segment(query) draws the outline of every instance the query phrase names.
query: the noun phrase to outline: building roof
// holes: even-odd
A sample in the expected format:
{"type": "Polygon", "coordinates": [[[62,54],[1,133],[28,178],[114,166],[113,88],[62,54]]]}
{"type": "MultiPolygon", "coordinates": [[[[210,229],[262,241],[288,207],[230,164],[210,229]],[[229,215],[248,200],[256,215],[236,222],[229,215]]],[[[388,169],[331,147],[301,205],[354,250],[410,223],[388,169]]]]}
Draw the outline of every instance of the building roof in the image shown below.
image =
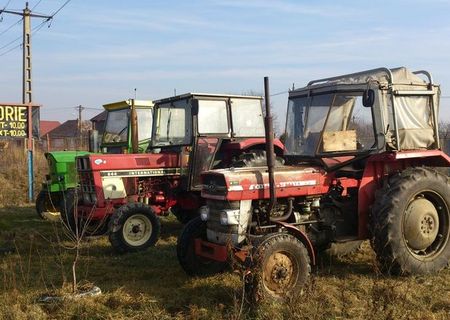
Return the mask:
{"type": "Polygon", "coordinates": [[[68,120],[59,126],[48,132],[49,137],[74,137],[78,136],[78,121],[76,120],[68,120]]]}
{"type": "Polygon", "coordinates": [[[106,121],[106,118],[108,113],[106,110],[98,114],[90,119],[91,122],[95,122],[106,121]]]}
{"type": "Polygon", "coordinates": [[[41,137],[46,135],[49,132],[57,127],[61,125],[62,124],[58,121],[53,121],[41,120],[40,123],[40,135],[41,137]]]}

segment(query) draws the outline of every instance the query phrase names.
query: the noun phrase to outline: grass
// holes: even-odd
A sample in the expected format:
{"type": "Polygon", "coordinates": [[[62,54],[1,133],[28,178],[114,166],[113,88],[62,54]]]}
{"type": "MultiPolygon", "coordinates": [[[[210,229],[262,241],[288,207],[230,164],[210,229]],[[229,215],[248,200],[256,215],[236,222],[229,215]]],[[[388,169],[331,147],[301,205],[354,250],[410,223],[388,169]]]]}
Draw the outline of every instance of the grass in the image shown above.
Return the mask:
{"type": "MultiPolygon", "coordinates": [[[[16,252],[0,255],[0,319],[219,319],[236,319],[240,312],[241,281],[238,274],[227,273],[210,277],[193,279],[186,276],[179,266],[176,257],[176,238],[182,226],[172,218],[163,218],[162,236],[156,247],[141,253],[117,255],[113,252],[106,237],[91,239],[84,243],[77,277],[87,283],[93,283],[103,290],[102,296],[45,304],[37,302],[40,296],[50,293],[61,293],[70,290],[70,269],[73,252],[55,246],[55,229],[59,226],[39,219],[31,207],[0,208],[0,246],[15,248],[16,252]]],[[[244,304],[240,318],[274,319],[450,319],[450,270],[444,270],[438,274],[424,277],[385,277],[376,272],[373,253],[366,243],[362,251],[346,258],[327,257],[320,259],[318,268],[314,270],[312,280],[304,295],[296,301],[286,305],[266,304],[253,309],[244,304]]]]}
{"type": "MultiPolygon", "coordinates": [[[[23,148],[12,146],[10,146],[6,149],[0,149],[0,184],[1,188],[0,193],[0,206],[15,206],[23,204],[27,202],[28,179],[27,172],[28,168],[27,163],[27,156],[26,152],[23,148]]],[[[43,152],[38,149],[37,148],[33,154],[34,174],[34,184],[35,196],[41,189],[41,184],[44,180],[44,177],[48,170],[46,160],[43,152]]]]}

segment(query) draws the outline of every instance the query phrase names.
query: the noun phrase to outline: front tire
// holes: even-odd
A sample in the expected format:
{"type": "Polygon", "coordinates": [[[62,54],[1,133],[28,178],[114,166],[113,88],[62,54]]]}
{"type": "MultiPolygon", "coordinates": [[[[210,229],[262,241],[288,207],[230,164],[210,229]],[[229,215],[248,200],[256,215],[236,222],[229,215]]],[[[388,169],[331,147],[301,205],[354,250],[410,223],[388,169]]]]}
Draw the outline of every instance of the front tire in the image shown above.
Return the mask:
{"type": "Polygon", "coordinates": [[[53,221],[58,221],[60,218],[60,204],[61,198],[59,193],[55,192],[53,193],[47,190],[41,190],[38,195],[36,199],[36,211],[38,215],[41,219],[53,221]]]}
{"type": "Polygon", "coordinates": [[[194,241],[197,238],[206,239],[206,224],[199,216],[190,221],[185,225],[177,242],[177,257],[181,266],[186,273],[191,276],[206,276],[222,272],[227,268],[228,264],[227,262],[219,262],[200,257],[195,254],[194,241]]]}
{"type": "Polygon", "coordinates": [[[283,301],[293,297],[302,293],[309,279],[311,270],[310,258],[305,245],[292,235],[284,233],[269,235],[257,248],[254,256],[255,270],[253,275],[247,284],[247,292],[249,299],[253,303],[268,299],[283,301]]]}
{"type": "Polygon", "coordinates": [[[114,212],[109,223],[109,240],[114,250],[120,253],[135,252],[144,250],[151,246],[154,246],[158,240],[161,227],[159,218],[158,218],[150,207],[140,202],[130,203],[121,207],[114,212]]]}
{"type": "Polygon", "coordinates": [[[424,274],[436,272],[448,265],[450,260],[450,185],[448,177],[430,168],[409,168],[399,174],[392,176],[382,189],[377,192],[375,202],[372,213],[370,225],[373,238],[371,242],[382,270],[392,274],[424,274]]]}

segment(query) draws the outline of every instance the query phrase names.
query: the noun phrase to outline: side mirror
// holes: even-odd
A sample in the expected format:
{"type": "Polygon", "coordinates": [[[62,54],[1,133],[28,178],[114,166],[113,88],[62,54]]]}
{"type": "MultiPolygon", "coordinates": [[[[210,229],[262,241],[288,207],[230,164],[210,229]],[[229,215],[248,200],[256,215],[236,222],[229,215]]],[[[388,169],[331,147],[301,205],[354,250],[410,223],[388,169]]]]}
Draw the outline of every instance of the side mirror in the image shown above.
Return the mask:
{"type": "Polygon", "coordinates": [[[363,106],[366,107],[370,108],[373,107],[374,102],[375,98],[375,94],[374,90],[370,89],[364,91],[362,99],[363,106]]]}

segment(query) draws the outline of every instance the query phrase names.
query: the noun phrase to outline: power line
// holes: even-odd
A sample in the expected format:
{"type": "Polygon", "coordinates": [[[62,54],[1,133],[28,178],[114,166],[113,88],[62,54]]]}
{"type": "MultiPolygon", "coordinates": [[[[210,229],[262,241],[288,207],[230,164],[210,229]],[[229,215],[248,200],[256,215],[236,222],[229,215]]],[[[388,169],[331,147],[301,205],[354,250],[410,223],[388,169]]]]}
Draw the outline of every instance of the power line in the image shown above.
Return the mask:
{"type": "Polygon", "coordinates": [[[9,49],[6,51],[0,54],[0,57],[5,55],[18,48],[22,47],[22,43],[18,45],[9,49]]]}
{"type": "Polygon", "coordinates": [[[14,23],[12,24],[7,28],[1,32],[0,31],[0,35],[2,35],[11,29],[16,25],[20,23],[21,21],[22,23],[23,18],[20,19],[14,23]]]}
{"type": "Polygon", "coordinates": [[[51,19],[52,18],[58,14],[71,0],[67,0],[62,6],[51,15],[51,19]]]}
{"type": "Polygon", "coordinates": [[[39,0],[31,9],[32,11],[40,4],[42,0],[39,0]]]}
{"type": "Polygon", "coordinates": [[[4,11],[8,6],[10,4],[11,0],[8,0],[8,2],[6,4],[3,8],[4,11]]]}

